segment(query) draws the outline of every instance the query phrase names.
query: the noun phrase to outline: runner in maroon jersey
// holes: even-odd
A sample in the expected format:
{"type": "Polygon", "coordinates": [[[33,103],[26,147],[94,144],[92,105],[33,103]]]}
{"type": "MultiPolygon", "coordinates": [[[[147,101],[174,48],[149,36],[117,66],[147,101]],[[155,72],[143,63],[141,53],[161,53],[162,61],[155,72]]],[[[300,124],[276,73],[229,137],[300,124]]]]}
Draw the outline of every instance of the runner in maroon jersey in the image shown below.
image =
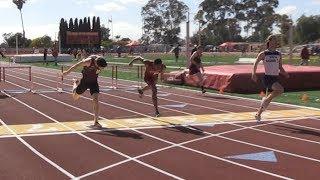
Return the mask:
{"type": "Polygon", "coordinates": [[[158,74],[160,74],[162,81],[164,71],[165,69],[166,68],[161,59],[156,59],[152,62],[153,61],[146,60],[141,57],[135,57],[129,64],[129,66],[132,66],[133,62],[137,61],[141,61],[145,66],[146,68],[145,73],[144,80],[147,84],[144,88],[140,89],[139,87],[138,91],[141,98],[145,90],[151,89],[152,91],[152,99],[155,109],[155,115],[156,117],[160,116],[159,109],[158,111],[157,92],[157,88],[156,86],[158,78],[158,74]]]}
{"type": "Polygon", "coordinates": [[[93,99],[94,120],[94,124],[93,126],[97,128],[103,127],[99,124],[98,119],[99,115],[99,106],[98,97],[100,90],[99,92],[98,76],[99,72],[107,66],[106,60],[101,57],[95,56],[91,56],[79,62],[71,67],[66,71],[64,71],[61,75],[62,77],[67,75],[72,71],[78,67],[83,67],[82,74],[83,76],[81,80],[74,80],[73,91],[73,99],[75,100],[79,99],[80,95],[84,93],[87,89],[90,89],[90,94],[92,95],[93,99]]]}

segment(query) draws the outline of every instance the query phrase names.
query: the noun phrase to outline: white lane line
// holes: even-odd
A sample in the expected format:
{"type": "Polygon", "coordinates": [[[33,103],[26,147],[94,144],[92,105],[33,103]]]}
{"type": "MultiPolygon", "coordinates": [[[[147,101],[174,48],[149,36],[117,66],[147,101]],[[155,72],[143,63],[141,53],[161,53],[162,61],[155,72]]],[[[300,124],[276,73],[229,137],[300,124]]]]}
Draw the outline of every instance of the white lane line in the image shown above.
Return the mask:
{"type": "Polygon", "coordinates": [[[320,129],[307,126],[305,126],[293,123],[281,122],[280,123],[289,125],[303,128],[317,131],[320,131],[320,129]]]}
{"type": "MultiPolygon", "coordinates": [[[[6,125],[2,119],[0,119],[1,124],[8,130],[23,144],[35,154],[39,157],[41,158],[48,163],[61,172],[70,178],[75,178],[75,176],[70,173],[51,160],[42,154],[28,143],[17,134],[10,128],[6,125]]],[[[11,95],[5,94],[9,96],[11,95]]]]}
{"type": "MultiPolygon", "coordinates": [[[[320,144],[320,142],[310,140],[296,137],[273,132],[266,131],[261,129],[250,128],[250,129],[261,132],[265,133],[279,136],[292,139],[298,140],[311,143],[320,144]]],[[[152,104],[139,101],[128,98],[122,97],[115,95],[104,93],[100,93],[109,96],[126,100],[142,104],[150,106],[154,106],[152,104]]],[[[194,115],[194,114],[174,109],[173,109],[166,107],[161,107],[161,108],[172,111],[189,115],[194,115]]],[[[216,108],[206,107],[205,106],[189,104],[187,103],[188,105],[192,105],[198,107],[206,108],[208,109],[217,110],[216,108]]],[[[244,126],[236,124],[233,122],[225,122],[226,124],[230,124],[235,125],[240,127],[244,127],[244,126]]],[[[174,101],[172,102],[182,103],[186,103],[183,101],[174,101]]],[[[234,112],[228,111],[226,111],[218,109],[219,110],[228,113],[232,113],[234,112]]],[[[41,78],[36,76],[34,77],[45,80],[45,78],[41,78]]],[[[172,100],[161,98],[159,98],[165,100],[172,101],[172,100]]],[[[124,92],[132,93],[134,92],[131,92],[126,91],[124,92]]],[[[145,95],[149,97],[151,96],[149,95],[145,95]]],[[[301,118],[304,117],[306,116],[301,116],[301,118]]],[[[48,81],[50,81],[49,79],[48,81]]],[[[66,85],[68,85],[67,83],[66,85]]],[[[134,94],[136,94],[135,92],[134,94]]]]}
{"type": "MultiPolygon", "coordinates": [[[[223,97],[231,98],[236,99],[245,100],[258,103],[259,105],[261,101],[261,100],[249,98],[235,96],[233,95],[220,94],[216,93],[207,92],[207,94],[223,97]]],[[[312,110],[320,110],[319,108],[310,107],[295,105],[283,103],[276,102],[272,102],[272,104],[281,106],[299,108],[304,108],[312,110]]],[[[196,93],[200,93],[200,91],[196,90],[189,89],[176,87],[171,87],[163,85],[159,85],[162,87],[163,87],[180,90],[185,91],[193,92],[196,93]]],[[[40,71],[45,72],[51,72],[55,74],[59,72],[58,70],[39,67],[33,66],[34,67],[40,71]]],[[[118,81],[128,82],[133,83],[137,83],[137,81],[126,80],[122,79],[118,79],[118,81]]],[[[106,81],[106,83],[112,78],[108,77],[101,76],[100,78],[105,79],[106,81]]],[[[80,73],[74,72],[69,75],[75,74],[72,76],[76,76],[79,77],[80,73]]],[[[170,93],[171,92],[163,91],[164,92],[170,93]]],[[[121,83],[118,83],[118,85],[120,84],[121,86],[121,83]]]]}
{"type": "MultiPolygon", "coordinates": [[[[111,151],[128,159],[131,159],[136,162],[142,165],[150,168],[161,173],[176,179],[182,180],[183,178],[177,176],[161,169],[153,166],[144,162],[133,158],[121,152],[116,150],[97,141],[83,134],[76,131],[72,128],[64,124],[45,114],[20,100],[16,98],[12,97],[13,99],[29,108],[38,113],[59,124],[63,126],[71,131],[88,140],[102,147],[111,151]]],[[[9,81],[7,81],[10,83],[15,85],[17,85],[13,83],[9,81]]],[[[44,94],[43,96],[45,97],[44,94]]],[[[17,86],[19,86],[18,84],[17,86]]],[[[22,87],[21,85],[20,87],[22,87]]]]}
{"type": "MultiPolygon", "coordinates": [[[[145,135],[161,141],[168,142],[168,143],[175,144],[175,143],[170,142],[154,136],[143,132],[141,131],[139,131],[135,130],[138,132],[145,135]]],[[[258,169],[257,169],[259,173],[260,172],[265,172],[265,174],[269,174],[267,175],[274,174],[272,173],[258,169]]],[[[117,106],[112,105],[112,106],[117,107],[121,109],[122,109],[126,110],[130,112],[134,112],[134,111],[126,109],[127,108],[124,108],[117,106]]],[[[217,159],[219,160],[223,160],[221,161],[226,160],[223,162],[229,162],[230,160],[225,159],[221,158],[217,159]]],[[[251,170],[256,169],[256,168],[255,168],[248,166],[251,170]]],[[[274,175],[275,177],[279,177],[281,175],[275,174],[274,175]]],[[[245,165],[241,164],[241,167],[248,167],[245,165]]],[[[232,161],[230,162],[233,162],[233,164],[239,164],[241,163],[237,163],[232,161]]],[[[104,103],[102,102],[100,103],[105,104],[110,106],[110,104],[104,103]]],[[[213,135],[215,134],[205,132],[208,133],[207,134],[213,135]]],[[[90,98],[83,97],[83,98],[88,99],[90,98]]],[[[150,116],[145,115],[145,116],[150,117],[150,116]]],[[[210,157],[214,157],[212,156],[207,156],[210,157]]],[[[116,122],[115,122],[113,123],[118,123],[116,122]]],[[[39,84],[41,84],[40,82],[39,84]]],[[[54,100],[53,98],[52,100],[54,100]]],[[[62,101],[61,103],[63,103],[62,101]]],[[[136,113],[138,113],[137,111],[136,113]]],[[[139,114],[141,114],[140,112],[139,114]]],[[[118,124],[120,124],[119,122],[118,124]]],[[[286,176],[285,178],[287,178],[286,176]]],[[[183,149],[183,146],[182,147],[183,149]]]]}

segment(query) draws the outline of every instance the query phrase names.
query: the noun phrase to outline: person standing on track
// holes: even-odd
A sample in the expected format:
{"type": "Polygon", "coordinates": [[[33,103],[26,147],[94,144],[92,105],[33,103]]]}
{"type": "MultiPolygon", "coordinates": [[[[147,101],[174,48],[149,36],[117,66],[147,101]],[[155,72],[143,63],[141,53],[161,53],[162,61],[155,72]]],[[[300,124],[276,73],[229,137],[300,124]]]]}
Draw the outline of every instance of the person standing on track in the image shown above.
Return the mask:
{"type": "Polygon", "coordinates": [[[4,48],[0,48],[0,54],[2,58],[6,58],[5,54],[4,56],[5,49],[4,48]]]}
{"type": "Polygon", "coordinates": [[[175,54],[175,60],[177,64],[179,58],[179,54],[181,50],[180,48],[180,44],[178,44],[173,50],[174,56],[175,54]]]}
{"type": "Polygon", "coordinates": [[[48,64],[47,59],[48,49],[46,48],[44,48],[43,57],[43,61],[44,59],[43,64],[49,65],[48,64]]]}
{"type": "Polygon", "coordinates": [[[263,61],[265,72],[265,74],[262,80],[264,87],[268,90],[266,91],[271,90],[272,91],[267,97],[262,99],[261,105],[258,110],[255,116],[255,118],[259,123],[261,120],[261,116],[262,112],[266,110],[270,103],[275,97],[279,96],[284,92],[284,88],[283,87],[279,82],[279,74],[283,74],[286,78],[289,78],[289,74],[285,71],[282,65],[282,56],[280,52],[275,49],[280,46],[279,45],[277,38],[277,36],[273,35],[270,35],[267,39],[267,50],[264,51],[260,53],[259,54],[254,64],[252,75],[252,80],[256,82],[258,82],[258,78],[256,74],[257,67],[260,61],[263,61]]]}
{"type": "Polygon", "coordinates": [[[307,65],[309,64],[310,54],[307,46],[303,46],[303,50],[302,48],[300,55],[301,57],[301,61],[300,65],[302,66],[303,65],[307,65]]]}
{"type": "Polygon", "coordinates": [[[62,72],[61,75],[62,77],[67,75],[72,71],[78,67],[83,67],[82,74],[82,78],[79,82],[79,80],[74,80],[73,89],[73,97],[74,101],[79,99],[81,94],[82,94],[88,89],[90,89],[90,93],[93,99],[94,122],[94,128],[99,128],[103,127],[99,124],[98,119],[99,115],[99,103],[98,98],[99,92],[98,75],[102,69],[103,70],[107,65],[106,60],[101,57],[97,56],[89,56],[89,57],[75,64],[66,71],[62,72]]]}
{"type": "Polygon", "coordinates": [[[204,88],[204,81],[203,74],[205,71],[201,61],[201,58],[204,48],[203,46],[198,46],[196,51],[194,51],[190,59],[189,72],[189,76],[192,80],[196,82],[199,87],[201,87],[202,94],[203,93],[207,92],[206,91],[204,88]],[[202,74],[200,70],[200,68],[202,70],[202,74]]]}
{"type": "Polygon", "coordinates": [[[163,74],[166,67],[162,62],[162,60],[160,59],[156,59],[152,62],[153,61],[146,60],[141,57],[135,57],[129,64],[129,66],[132,66],[135,61],[140,61],[144,64],[146,68],[145,73],[144,80],[147,84],[148,85],[141,89],[139,87],[138,92],[141,98],[145,90],[151,89],[152,91],[152,99],[155,110],[155,116],[157,117],[161,116],[160,115],[158,108],[157,93],[157,88],[156,86],[158,78],[158,74],[160,74],[160,77],[162,81],[163,79],[163,74]]]}

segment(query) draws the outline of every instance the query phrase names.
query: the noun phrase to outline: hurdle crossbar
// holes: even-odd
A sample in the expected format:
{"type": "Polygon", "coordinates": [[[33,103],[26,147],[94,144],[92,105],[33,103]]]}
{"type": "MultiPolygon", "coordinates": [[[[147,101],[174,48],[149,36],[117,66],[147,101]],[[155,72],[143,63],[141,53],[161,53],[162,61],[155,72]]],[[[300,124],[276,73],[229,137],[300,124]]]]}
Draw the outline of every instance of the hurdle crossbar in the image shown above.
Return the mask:
{"type": "MultiPolygon", "coordinates": [[[[117,89],[123,89],[118,87],[118,75],[119,67],[128,67],[130,66],[126,63],[117,63],[111,62],[108,64],[112,67],[111,80],[112,86],[114,86],[116,90],[117,89]]],[[[131,89],[139,87],[141,87],[143,83],[142,78],[143,80],[144,65],[140,64],[132,64],[134,65],[132,66],[137,68],[137,77],[138,79],[137,84],[132,86],[133,87],[123,88],[126,89],[131,89]]]]}
{"type": "Polygon", "coordinates": [[[23,90],[13,89],[6,89],[2,90],[5,92],[12,93],[21,93],[32,92],[34,87],[32,77],[32,73],[31,66],[3,66],[2,69],[2,77],[4,84],[6,81],[6,69],[19,69],[24,68],[28,69],[28,77],[29,75],[28,79],[30,83],[30,89],[23,90]]]}

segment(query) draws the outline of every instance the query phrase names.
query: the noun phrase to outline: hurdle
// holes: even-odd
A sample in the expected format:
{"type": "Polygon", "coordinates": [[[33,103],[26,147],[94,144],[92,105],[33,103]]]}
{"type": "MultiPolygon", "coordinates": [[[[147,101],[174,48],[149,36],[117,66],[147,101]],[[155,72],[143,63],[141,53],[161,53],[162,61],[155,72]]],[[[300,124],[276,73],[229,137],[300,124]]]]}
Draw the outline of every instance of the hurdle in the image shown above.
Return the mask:
{"type": "MultiPolygon", "coordinates": [[[[28,80],[30,84],[30,85],[29,89],[21,90],[23,89],[4,89],[3,92],[5,92],[15,94],[31,92],[33,91],[34,86],[32,78],[32,73],[31,66],[2,66],[4,67],[0,67],[0,69],[2,69],[2,81],[4,84],[7,80],[6,79],[6,70],[9,69],[28,69],[28,80]]],[[[1,73],[1,70],[0,71],[1,73]]]]}
{"type": "MultiPolygon", "coordinates": [[[[143,80],[144,65],[138,64],[133,66],[138,69],[136,71],[136,72],[138,80],[136,85],[133,85],[129,87],[119,87],[118,81],[119,77],[118,73],[119,73],[121,68],[132,68],[126,63],[115,63],[111,62],[109,63],[108,64],[108,68],[111,72],[111,80],[110,85],[101,86],[100,90],[101,92],[105,92],[111,90],[121,89],[128,90],[135,90],[139,87],[141,87],[143,83],[142,78],[143,80]]],[[[56,85],[56,90],[59,92],[72,92],[72,88],[64,88],[66,79],[63,77],[59,77],[58,75],[56,85]]],[[[65,65],[61,65],[60,73],[61,71],[61,73],[64,72],[64,71],[67,66],[65,65]]]]}
{"type": "MultiPolygon", "coordinates": [[[[34,94],[38,94],[51,93],[55,93],[60,92],[58,88],[58,84],[56,89],[52,88],[38,89],[33,88],[33,90],[31,92],[34,94]]],[[[59,81],[57,78],[56,80],[57,84],[59,81]]]]}
{"type": "MultiPolygon", "coordinates": [[[[64,80],[65,80],[63,76],[59,77],[59,74],[57,74],[56,83],[56,91],[61,93],[64,92],[71,92],[74,90],[71,88],[64,88],[65,83],[64,80]],[[59,86],[60,84],[60,88],[59,86]]],[[[61,70],[60,68],[61,73],[63,73],[66,66],[62,65],[61,66],[61,70]]]]}
{"type": "Polygon", "coordinates": [[[137,84],[129,86],[130,87],[119,87],[118,84],[118,76],[119,68],[127,68],[132,69],[131,65],[130,67],[127,63],[116,63],[112,62],[108,64],[112,66],[111,81],[112,85],[114,88],[115,89],[134,90],[142,86],[143,82],[143,80],[142,82],[144,70],[144,65],[140,64],[135,64],[134,63],[133,68],[136,68],[137,69],[132,72],[136,71],[136,76],[138,79],[137,84]]]}
{"type": "MultiPolygon", "coordinates": [[[[112,66],[111,67],[111,73],[112,75],[111,86],[104,86],[101,88],[100,89],[101,92],[105,92],[113,89],[117,89],[117,87],[118,81],[117,83],[118,77],[118,67],[114,65],[112,66]]],[[[66,79],[63,76],[59,77],[59,75],[58,75],[56,83],[56,91],[61,92],[59,93],[66,92],[71,92],[74,90],[71,88],[65,88],[64,86],[66,85],[65,82],[66,79]]],[[[61,65],[61,67],[60,72],[63,73],[67,66],[63,65],[61,65]]]]}

